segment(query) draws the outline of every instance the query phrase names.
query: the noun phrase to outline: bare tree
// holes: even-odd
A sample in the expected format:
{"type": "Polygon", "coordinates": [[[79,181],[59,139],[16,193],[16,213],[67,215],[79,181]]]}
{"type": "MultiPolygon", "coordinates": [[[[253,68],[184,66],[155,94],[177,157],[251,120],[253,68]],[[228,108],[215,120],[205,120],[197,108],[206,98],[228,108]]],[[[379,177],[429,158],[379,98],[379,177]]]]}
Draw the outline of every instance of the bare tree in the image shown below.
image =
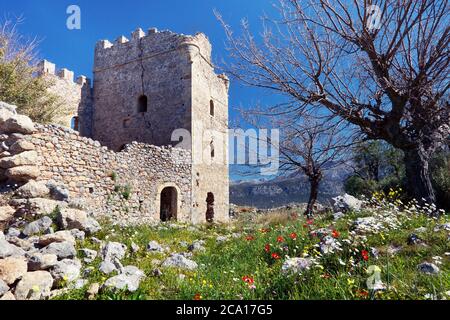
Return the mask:
{"type": "Polygon", "coordinates": [[[326,121],[319,121],[313,117],[303,116],[301,120],[297,119],[287,120],[278,120],[284,129],[282,141],[280,144],[280,169],[290,171],[299,171],[307,176],[310,186],[310,193],[305,213],[309,217],[313,215],[314,207],[318,197],[319,188],[326,171],[333,169],[346,163],[349,159],[347,151],[352,144],[353,138],[351,133],[342,121],[338,122],[332,120],[326,121]]]}
{"type": "Polygon", "coordinates": [[[423,198],[429,202],[435,202],[435,195],[431,183],[428,165],[431,154],[450,137],[449,86],[449,51],[450,29],[448,0],[280,0],[277,8],[279,15],[275,18],[264,17],[264,30],[260,38],[254,37],[246,21],[243,22],[243,31],[241,36],[236,37],[220,15],[216,14],[226,30],[232,60],[227,71],[247,85],[277,91],[296,103],[278,105],[268,109],[268,113],[302,112],[307,109],[317,112],[324,109],[358,127],[370,139],[382,139],[404,152],[407,178],[411,192],[419,201],[423,198]]]}

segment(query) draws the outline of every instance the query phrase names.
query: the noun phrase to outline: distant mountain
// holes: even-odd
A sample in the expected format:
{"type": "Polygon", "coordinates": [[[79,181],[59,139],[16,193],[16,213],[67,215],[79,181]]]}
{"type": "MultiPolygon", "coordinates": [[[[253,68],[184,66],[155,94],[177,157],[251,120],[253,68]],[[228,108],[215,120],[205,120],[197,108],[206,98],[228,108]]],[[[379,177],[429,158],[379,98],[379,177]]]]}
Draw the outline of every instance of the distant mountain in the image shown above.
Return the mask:
{"type": "MultiPolygon", "coordinates": [[[[270,208],[282,206],[291,203],[303,203],[308,201],[310,187],[306,176],[297,174],[293,174],[289,176],[280,176],[272,180],[266,181],[262,180],[242,181],[238,181],[230,184],[230,202],[242,206],[251,206],[259,208],[270,208]]],[[[319,201],[323,203],[327,202],[332,198],[344,192],[344,182],[351,172],[347,167],[340,166],[326,171],[325,176],[319,189],[319,201]]]]}

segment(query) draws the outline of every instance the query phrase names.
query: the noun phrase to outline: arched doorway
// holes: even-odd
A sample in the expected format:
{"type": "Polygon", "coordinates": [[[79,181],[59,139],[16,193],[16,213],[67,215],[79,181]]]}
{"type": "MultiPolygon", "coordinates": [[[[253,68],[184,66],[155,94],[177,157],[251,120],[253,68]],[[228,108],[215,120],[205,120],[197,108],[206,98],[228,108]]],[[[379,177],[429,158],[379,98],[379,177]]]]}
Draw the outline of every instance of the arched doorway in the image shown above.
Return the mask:
{"type": "Polygon", "coordinates": [[[166,187],[161,191],[160,198],[160,221],[169,221],[177,219],[177,208],[178,196],[177,191],[175,187],[166,187]]]}
{"type": "Polygon", "coordinates": [[[214,194],[211,192],[210,191],[207,195],[206,204],[207,202],[206,220],[206,221],[211,223],[212,222],[214,221],[214,194]]]}

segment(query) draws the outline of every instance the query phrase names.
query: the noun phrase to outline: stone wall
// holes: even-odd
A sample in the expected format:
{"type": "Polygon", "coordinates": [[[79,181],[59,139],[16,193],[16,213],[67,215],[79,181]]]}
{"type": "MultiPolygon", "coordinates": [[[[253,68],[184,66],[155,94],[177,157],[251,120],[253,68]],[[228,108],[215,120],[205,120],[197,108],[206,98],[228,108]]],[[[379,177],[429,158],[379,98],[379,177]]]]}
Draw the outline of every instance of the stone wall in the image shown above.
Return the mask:
{"type": "MultiPolygon", "coordinates": [[[[27,122],[28,130],[7,129],[0,119],[0,131],[4,133],[1,138],[6,149],[0,156],[0,165],[6,178],[21,183],[34,180],[65,186],[69,191],[72,206],[79,206],[97,217],[104,216],[130,224],[160,222],[160,195],[163,187],[174,187],[178,192],[177,205],[177,220],[191,222],[191,160],[190,151],[182,149],[152,146],[134,142],[120,152],[112,151],[93,140],[79,135],[76,131],[56,125],[38,125],[27,122]]],[[[15,118],[20,115],[8,115],[15,118]]]]}
{"type": "Polygon", "coordinates": [[[190,58],[186,43],[190,37],[169,32],[158,32],[150,31],[147,35],[139,29],[132,34],[130,39],[121,36],[114,43],[104,40],[96,44],[94,64],[94,90],[93,137],[114,150],[119,150],[124,145],[133,141],[137,141],[159,146],[173,144],[171,140],[172,134],[175,129],[183,128],[190,131],[191,123],[191,67],[190,58]],[[141,112],[138,107],[138,99],[145,94],[147,98],[147,111],[141,112]]]}
{"type": "Polygon", "coordinates": [[[92,132],[92,93],[90,79],[82,75],[78,77],[74,83],[74,72],[64,68],[56,71],[56,65],[44,59],[39,65],[39,72],[40,76],[50,81],[53,85],[49,88],[49,92],[59,97],[61,106],[64,110],[64,116],[53,120],[55,122],[69,128],[72,126],[72,118],[77,117],[78,128],[75,128],[84,136],[91,136],[92,132]]]}

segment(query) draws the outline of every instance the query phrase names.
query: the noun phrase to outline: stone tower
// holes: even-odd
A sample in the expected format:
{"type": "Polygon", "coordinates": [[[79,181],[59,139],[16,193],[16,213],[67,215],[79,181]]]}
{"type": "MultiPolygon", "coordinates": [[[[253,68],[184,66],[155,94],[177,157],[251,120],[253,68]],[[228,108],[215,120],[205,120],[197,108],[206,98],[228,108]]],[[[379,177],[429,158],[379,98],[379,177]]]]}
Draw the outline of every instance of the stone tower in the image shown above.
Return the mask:
{"type": "MultiPolygon", "coordinates": [[[[159,32],[155,29],[150,29],[147,34],[140,29],[132,33],[130,40],[121,35],[114,43],[104,40],[97,43],[95,51],[93,89],[92,137],[113,150],[119,151],[133,141],[159,146],[171,145],[191,150],[191,220],[195,223],[207,220],[227,221],[229,200],[228,163],[228,97],[229,81],[226,76],[215,74],[211,59],[211,46],[206,36],[201,33],[194,36],[180,35],[167,31],[159,32]]],[[[161,197],[167,197],[166,193],[161,193],[161,197]]]]}

